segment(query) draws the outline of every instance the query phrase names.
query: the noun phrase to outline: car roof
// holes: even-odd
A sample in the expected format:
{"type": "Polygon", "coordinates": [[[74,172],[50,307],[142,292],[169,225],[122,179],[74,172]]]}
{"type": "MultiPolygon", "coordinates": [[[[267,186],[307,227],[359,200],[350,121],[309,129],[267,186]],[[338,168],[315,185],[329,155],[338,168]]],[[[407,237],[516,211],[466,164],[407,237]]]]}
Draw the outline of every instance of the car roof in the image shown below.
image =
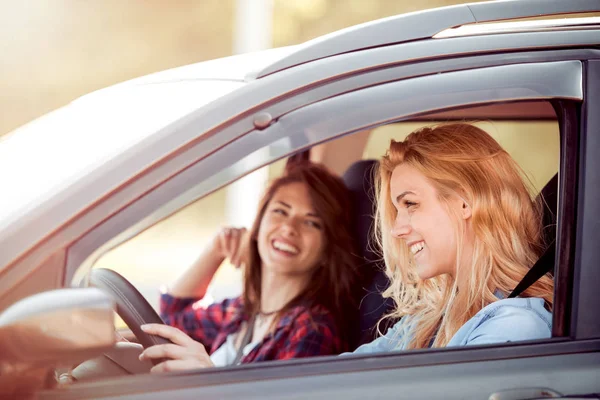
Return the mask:
{"type": "Polygon", "coordinates": [[[445,30],[463,25],[505,20],[564,14],[592,12],[600,11],[600,6],[597,0],[497,0],[497,1],[463,4],[404,14],[377,20],[354,26],[323,36],[299,46],[294,52],[266,67],[257,73],[258,78],[298,65],[319,59],[359,50],[432,38],[437,34],[445,30]]]}
{"type": "Polygon", "coordinates": [[[7,195],[0,197],[0,230],[24,213],[58,192],[91,174],[97,168],[147,140],[162,128],[185,116],[205,104],[240,87],[243,83],[223,81],[202,81],[153,85],[134,85],[103,91],[81,98],[18,129],[0,140],[0,169],[5,172],[0,175],[0,186],[7,195]]]}
{"type": "Polygon", "coordinates": [[[0,196],[0,230],[55,193],[89,174],[98,167],[150,137],[161,129],[210,102],[245,85],[247,75],[293,52],[295,47],[291,46],[222,58],[171,69],[127,81],[90,93],[11,132],[0,139],[0,169],[13,172],[0,175],[0,186],[11,196],[0,196]]]}
{"type": "MultiPolygon", "coordinates": [[[[248,80],[248,76],[252,76],[252,74],[297,51],[298,46],[287,46],[248,53],[230,56],[174,68],[154,73],[130,80],[124,83],[128,85],[135,84],[150,84],[189,80],[230,80],[243,82],[248,80]]],[[[118,85],[112,87],[118,87],[118,85]]]]}
{"type": "Polygon", "coordinates": [[[494,23],[485,23],[462,25],[461,26],[447,29],[433,36],[433,38],[444,38],[465,36],[484,35],[503,33],[507,33],[528,32],[545,30],[574,29],[597,29],[600,24],[600,17],[586,17],[582,18],[568,18],[544,20],[517,21],[494,23]]]}

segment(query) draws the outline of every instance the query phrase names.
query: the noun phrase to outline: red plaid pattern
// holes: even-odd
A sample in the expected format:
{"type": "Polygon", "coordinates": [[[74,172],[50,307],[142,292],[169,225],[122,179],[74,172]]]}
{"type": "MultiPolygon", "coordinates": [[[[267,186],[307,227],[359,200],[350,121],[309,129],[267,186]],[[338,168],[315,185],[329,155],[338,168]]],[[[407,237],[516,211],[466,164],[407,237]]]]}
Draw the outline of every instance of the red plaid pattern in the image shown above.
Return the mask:
{"type": "MultiPolygon", "coordinates": [[[[242,363],[270,360],[279,360],[303,357],[338,354],[345,350],[337,334],[337,328],[333,318],[328,310],[321,306],[306,307],[301,304],[290,309],[282,316],[273,332],[269,333],[248,355],[242,358],[242,363]]],[[[228,335],[238,332],[243,322],[248,320],[249,316],[244,314],[242,297],[227,299],[222,302],[204,306],[199,299],[187,298],[177,298],[164,293],[161,297],[161,316],[166,324],[177,327],[194,339],[202,343],[210,354],[217,350],[225,341],[228,335]]]]}

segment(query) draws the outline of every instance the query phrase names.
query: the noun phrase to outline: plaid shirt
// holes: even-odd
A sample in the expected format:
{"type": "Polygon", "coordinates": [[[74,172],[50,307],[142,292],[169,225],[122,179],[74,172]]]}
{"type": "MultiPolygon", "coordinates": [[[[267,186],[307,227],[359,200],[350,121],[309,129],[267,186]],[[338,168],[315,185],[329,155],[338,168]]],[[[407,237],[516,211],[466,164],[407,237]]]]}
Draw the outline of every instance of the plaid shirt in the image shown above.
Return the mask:
{"type": "MultiPolygon", "coordinates": [[[[279,360],[303,357],[338,354],[345,350],[337,334],[337,328],[331,313],[321,306],[307,307],[299,304],[287,311],[280,319],[275,329],[268,333],[258,345],[253,348],[251,352],[241,359],[242,363],[271,360],[279,360]]],[[[164,293],[161,297],[161,316],[165,323],[178,328],[194,339],[202,343],[210,354],[217,350],[225,341],[228,335],[239,332],[243,322],[248,322],[249,316],[244,313],[242,297],[227,299],[222,302],[204,306],[200,299],[186,298],[177,298],[164,293]]]]}

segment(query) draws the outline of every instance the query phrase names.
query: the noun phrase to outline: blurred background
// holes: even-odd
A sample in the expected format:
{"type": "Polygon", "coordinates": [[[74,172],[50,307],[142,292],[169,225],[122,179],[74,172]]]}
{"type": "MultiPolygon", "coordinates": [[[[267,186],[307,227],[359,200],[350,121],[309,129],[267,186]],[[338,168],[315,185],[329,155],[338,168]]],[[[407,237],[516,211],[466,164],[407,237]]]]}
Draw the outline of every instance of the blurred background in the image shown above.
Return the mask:
{"type": "MultiPolygon", "coordinates": [[[[134,1],[112,0],[30,0],[26,1],[0,0],[0,138],[14,129],[89,92],[123,81],[158,71],[240,53],[298,44],[331,32],[364,22],[412,11],[469,2],[461,0],[210,0],[154,0],[134,1]]],[[[254,212],[239,213],[240,191],[227,187],[191,204],[128,241],[107,252],[96,260],[94,266],[115,269],[133,282],[154,306],[158,303],[158,286],[168,282],[191,265],[221,225],[232,224],[249,226],[254,212]]],[[[542,121],[533,123],[504,121],[490,123],[483,124],[532,176],[538,190],[556,172],[558,157],[558,131],[555,121],[542,121]],[[537,146],[536,155],[529,152],[530,146],[537,146]],[[549,131],[553,140],[547,140],[549,131]]],[[[367,142],[362,158],[377,158],[383,153],[391,137],[400,139],[421,124],[403,123],[384,127],[367,142]]],[[[209,293],[217,299],[235,295],[241,291],[241,272],[226,263],[217,273],[209,293]]],[[[280,174],[285,162],[278,162],[257,172],[265,181],[280,174]]]]}

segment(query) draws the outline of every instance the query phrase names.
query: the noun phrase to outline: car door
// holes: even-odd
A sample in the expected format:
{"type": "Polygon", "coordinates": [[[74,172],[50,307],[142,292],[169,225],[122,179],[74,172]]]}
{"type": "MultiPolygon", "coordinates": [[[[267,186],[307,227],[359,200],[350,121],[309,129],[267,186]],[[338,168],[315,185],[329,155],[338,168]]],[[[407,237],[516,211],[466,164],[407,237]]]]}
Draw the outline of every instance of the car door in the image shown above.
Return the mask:
{"type": "MultiPolygon", "coordinates": [[[[241,171],[236,164],[260,149],[269,149],[250,170],[330,139],[394,121],[398,121],[419,115],[475,105],[538,100],[551,101],[556,110],[561,132],[559,203],[558,210],[556,284],[553,339],[517,344],[422,350],[411,352],[296,360],[158,376],[139,376],[79,385],[57,392],[40,392],[40,398],[115,398],[120,396],[143,399],[240,398],[483,398],[512,391],[512,398],[532,398],[548,388],[563,394],[600,393],[597,377],[600,366],[600,325],[595,311],[600,304],[598,292],[600,252],[593,241],[600,233],[598,223],[598,179],[594,153],[600,146],[596,133],[600,122],[597,114],[600,72],[596,53],[585,52],[585,58],[571,52],[558,60],[555,52],[540,52],[530,57],[527,63],[483,66],[480,59],[461,58],[461,69],[404,79],[398,79],[321,100],[283,114],[199,161],[169,183],[156,188],[156,195],[178,186],[179,193],[198,198],[248,171],[241,171]],[[193,189],[183,184],[193,175],[198,183],[193,189]],[[234,160],[227,165],[222,160],[234,160]]],[[[72,248],[79,261],[92,251],[83,244],[100,242],[107,229],[99,226],[78,246],[72,248]]],[[[136,210],[130,207],[105,222],[111,225],[131,217],[136,210]]],[[[268,120],[270,110],[266,106],[261,115],[268,120]]],[[[425,63],[421,67],[426,70],[432,65],[425,63]]]]}

